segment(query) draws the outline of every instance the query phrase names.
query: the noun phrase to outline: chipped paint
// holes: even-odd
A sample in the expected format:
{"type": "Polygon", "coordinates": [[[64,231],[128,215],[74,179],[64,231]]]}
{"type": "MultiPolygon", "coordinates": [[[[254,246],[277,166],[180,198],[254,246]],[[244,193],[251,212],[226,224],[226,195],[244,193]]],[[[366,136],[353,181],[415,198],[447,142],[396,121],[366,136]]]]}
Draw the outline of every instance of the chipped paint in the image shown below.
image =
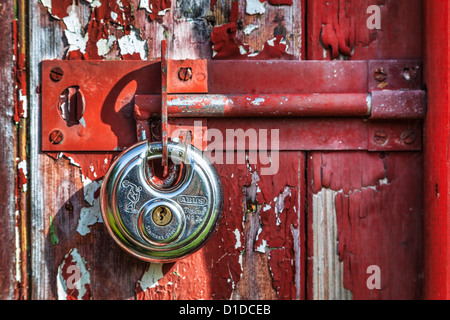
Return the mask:
{"type": "Polygon", "coordinates": [[[87,1],[89,3],[92,8],[100,7],[103,4],[98,0],[84,0],[87,1]]]}
{"type": "Polygon", "coordinates": [[[84,34],[84,31],[82,27],[76,10],[72,10],[67,17],[65,17],[62,19],[66,28],[64,31],[65,36],[69,45],[69,51],[79,51],[83,54],[87,53],[86,52],[86,48],[87,42],[89,38],[88,33],[84,34]]]}
{"type": "Polygon", "coordinates": [[[162,270],[163,264],[153,263],[149,263],[147,268],[145,272],[141,278],[138,282],[138,286],[142,291],[146,291],[147,289],[154,288],[159,285],[158,281],[162,279],[164,275],[162,270]]]}
{"type": "Polygon", "coordinates": [[[258,107],[261,103],[265,102],[265,99],[263,98],[258,98],[260,97],[256,98],[250,103],[253,105],[257,105],[258,107]]]}
{"type": "Polygon", "coordinates": [[[142,39],[139,33],[139,30],[132,29],[129,35],[126,35],[119,39],[118,42],[121,54],[124,59],[126,58],[133,59],[137,56],[142,60],[147,60],[148,50],[147,41],[142,39]]]}
{"type": "Polygon", "coordinates": [[[248,36],[254,31],[260,27],[258,25],[250,24],[248,25],[243,29],[243,33],[247,36],[248,36]]]}
{"type": "Polygon", "coordinates": [[[26,192],[27,190],[27,174],[28,176],[27,162],[26,160],[22,160],[22,161],[18,163],[18,179],[19,187],[22,192],[26,192]]]}
{"type": "Polygon", "coordinates": [[[257,247],[255,249],[256,252],[265,253],[266,253],[266,250],[268,246],[267,245],[267,241],[263,239],[262,238],[261,244],[257,247]]]}
{"type": "Polygon", "coordinates": [[[300,230],[297,228],[295,228],[291,225],[290,227],[293,240],[294,259],[295,269],[295,281],[296,295],[295,297],[298,301],[301,297],[301,285],[302,271],[301,264],[302,266],[301,259],[302,255],[301,244],[301,239],[300,230]]]}
{"type": "Polygon", "coordinates": [[[279,196],[274,199],[275,204],[276,224],[278,227],[281,223],[280,215],[283,211],[284,209],[285,199],[289,196],[290,198],[291,194],[291,189],[289,186],[286,186],[283,191],[279,196]]]}
{"type": "Polygon", "coordinates": [[[83,236],[84,236],[90,232],[90,226],[91,226],[97,223],[103,223],[103,221],[101,213],[99,196],[98,192],[101,186],[101,180],[97,181],[92,181],[88,178],[82,175],[83,189],[84,195],[84,199],[90,206],[81,208],[80,215],[77,228],[77,232],[83,236]]]}
{"type": "Polygon", "coordinates": [[[241,235],[239,230],[237,228],[234,232],[236,239],[235,249],[239,249],[242,246],[241,241],[241,235]]]}
{"type": "Polygon", "coordinates": [[[312,207],[313,209],[313,267],[313,300],[352,300],[352,293],[344,288],[344,267],[343,263],[340,259],[338,251],[338,235],[336,217],[335,198],[338,192],[328,189],[323,188],[319,193],[313,195],[312,207]]]}
{"type": "Polygon", "coordinates": [[[155,20],[159,17],[164,16],[167,11],[170,10],[171,5],[171,1],[169,0],[140,0],[139,5],[139,9],[144,9],[149,16],[151,20],[155,20]]]}
{"type": "Polygon", "coordinates": [[[84,196],[84,200],[89,204],[92,206],[94,205],[95,195],[96,192],[100,189],[101,185],[101,180],[99,181],[91,181],[89,178],[82,175],[82,179],[84,196]]]}
{"type": "Polygon", "coordinates": [[[57,292],[57,296],[58,300],[87,300],[91,299],[90,286],[90,273],[86,265],[86,262],[75,247],[66,254],[62,263],[58,268],[56,280],[57,292]]]}
{"type": "Polygon", "coordinates": [[[81,208],[80,213],[77,229],[78,233],[83,236],[87,235],[91,231],[90,226],[91,226],[97,223],[103,223],[99,201],[99,199],[95,199],[94,204],[90,207],[85,207],[81,208]]]}
{"type": "Polygon", "coordinates": [[[113,46],[117,39],[116,38],[114,35],[110,35],[107,39],[99,39],[97,42],[98,55],[101,56],[106,57],[106,56],[111,50],[113,46]]]}
{"type": "Polygon", "coordinates": [[[250,15],[260,14],[260,15],[265,13],[266,9],[265,7],[266,3],[265,1],[263,2],[259,0],[246,0],[246,13],[250,15]]]}

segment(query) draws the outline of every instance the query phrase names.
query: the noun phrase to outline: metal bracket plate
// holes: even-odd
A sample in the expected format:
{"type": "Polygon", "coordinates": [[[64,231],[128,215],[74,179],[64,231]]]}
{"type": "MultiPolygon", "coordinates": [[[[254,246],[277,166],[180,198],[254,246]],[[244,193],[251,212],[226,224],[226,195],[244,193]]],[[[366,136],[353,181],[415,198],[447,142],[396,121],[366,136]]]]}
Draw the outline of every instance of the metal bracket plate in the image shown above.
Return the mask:
{"type": "MultiPolygon", "coordinates": [[[[280,135],[280,140],[295,142],[293,146],[315,150],[413,150],[421,148],[421,131],[420,120],[424,118],[426,110],[426,96],[421,87],[421,62],[416,60],[400,61],[218,61],[193,60],[174,61],[168,59],[167,74],[167,113],[169,127],[175,119],[200,118],[210,126],[221,122],[221,129],[239,122],[242,128],[262,123],[259,119],[266,117],[272,125],[284,131],[284,117],[290,123],[295,120],[299,129],[280,135]],[[400,136],[384,144],[373,143],[371,135],[378,130],[395,130],[389,136],[400,136]],[[324,127],[324,120],[329,126],[336,127],[331,121],[334,117],[336,126],[360,128],[352,131],[338,130],[336,134],[324,127]],[[405,124],[415,135],[414,143],[403,143],[401,137],[405,130],[405,124]],[[308,127],[315,133],[294,137],[294,132],[308,127]],[[359,141],[360,137],[366,137],[362,143],[350,143],[350,140],[359,141]],[[217,104],[219,100],[224,101],[223,105],[217,104]],[[381,77],[377,72],[383,69],[381,77]],[[343,143],[333,143],[337,139],[343,143]],[[400,120],[393,123],[390,119],[400,120]]],[[[86,152],[122,150],[137,141],[136,125],[143,125],[152,118],[152,114],[161,117],[161,86],[162,74],[160,61],[55,61],[42,62],[42,150],[54,152],[65,151],[81,151],[86,152]],[[69,88],[75,88],[75,92],[70,95],[64,92],[69,88]],[[77,110],[69,110],[68,106],[76,106],[77,110]]],[[[202,147],[207,136],[202,135],[202,147]]],[[[292,148],[281,142],[282,148],[292,148]]]]}

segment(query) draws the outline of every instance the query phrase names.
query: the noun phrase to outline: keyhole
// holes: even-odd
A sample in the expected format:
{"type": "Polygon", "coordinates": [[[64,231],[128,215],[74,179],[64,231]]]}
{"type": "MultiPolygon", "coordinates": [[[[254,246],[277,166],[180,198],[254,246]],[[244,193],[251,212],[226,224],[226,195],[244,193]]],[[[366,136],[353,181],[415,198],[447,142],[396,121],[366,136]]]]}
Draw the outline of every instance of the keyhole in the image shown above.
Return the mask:
{"type": "Polygon", "coordinates": [[[67,126],[70,127],[75,125],[79,125],[83,120],[82,119],[85,109],[85,104],[83,94],[78,86],[72,86],[63,90],[59,97],[57,105],[58,110],[61,116],[66,122],[67,126]]]}
{"type": "Polygon", "coordinates": [[[153,220],[156,225],[161,226],[165,226],[169,224],[171,222],[172,218],[172,214],[171,210],[167,207],[163,206],[158,206],[160,207],[155,208],[152,215],[153,220]]]}
{"type": "Polygon", "coordinates": [[[164,207],[159,214],[160,220],[160,222],[163,220],[166,214],[166,210],[164,207]]]}

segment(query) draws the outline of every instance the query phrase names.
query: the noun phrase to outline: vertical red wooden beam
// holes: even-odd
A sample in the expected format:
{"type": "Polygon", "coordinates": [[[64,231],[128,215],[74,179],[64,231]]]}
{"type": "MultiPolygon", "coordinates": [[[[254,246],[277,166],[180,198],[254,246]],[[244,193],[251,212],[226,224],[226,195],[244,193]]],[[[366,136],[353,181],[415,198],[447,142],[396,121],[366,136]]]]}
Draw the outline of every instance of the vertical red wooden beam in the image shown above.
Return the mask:
{"type": "Polygon", "coordinates": [[[424,202],[425,206],[424,215],[424,299],[450,299],[450,272],[449,268],[450,260],[450,254],[448,242],[450,233],[449,208],[450,190],[449,186],[450,170],[448,147],[449,149],[449,95],[448,91],[449,77],[449,33],[450,29],[449,18],[450,0],[442,0],[438,1],[424,1],[425,11],[425,81],[428,92],[428,112],[424,130],[424,153],[425,157],[424,176],[424,202]]]}
{"type": "Polygon", "coordinates": [[[161,112],[162,118],[161,117],[162,133],[162,144],[163,148],[162,159],[162,165],[167,167],[168,163],[167,146],[168,145],[167,122],[168,121],[167,116],[167,72],[168,60],[167,43],[166,39],[161,42],[161,77],[162,75],[161,84],[161,88],[162,108],[161,112]]]}

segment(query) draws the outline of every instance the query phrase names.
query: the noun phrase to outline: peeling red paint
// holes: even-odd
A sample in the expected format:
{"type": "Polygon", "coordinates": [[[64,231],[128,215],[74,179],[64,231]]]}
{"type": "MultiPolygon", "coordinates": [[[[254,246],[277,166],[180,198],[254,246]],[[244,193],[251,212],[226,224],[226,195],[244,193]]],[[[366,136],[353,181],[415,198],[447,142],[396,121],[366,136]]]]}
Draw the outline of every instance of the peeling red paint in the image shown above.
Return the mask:
{"type": "Polygon", "coordinates": [[[53,17],[57,19],[61,19],[69,15],[67,8],[73,5],[74,1],[72,0],[51,0],[50,2],[50,6],[46,8],[51,13],[53,17]]]}
{"type": "Polygon", "coordinates": [[[119,153],[96,154],[86,153],[55,153],[49,152],[47,154],[56,160],[62,157],[65,157],[70,160],[71,164],[78,166],[81,170],[82,175],[92,181],[98,180],[104,177],[114,159],[119,153]]]}
{"type": "Polygon", "coordinates": [[[66,281],[66,285],[71,284],[74,286],[72,288],[68,286],[64,286],[66,297],[64,297],[68,300],[91,300],[90,284],[89,282],[83,284],[85,292],[80,298],[80,293],[75,284],[78,280],[79,283],[83,275],[80,269],[81,266],[78,265],[77,261],[74,261],[74,252],[72,249],[65,257],[60,267],[59,274],[57,275],[61,277],[60,281],[66,281]]]}
{"type": "Polygon", "coordinates": [[[141,58],[140,54],[135,52],[136,53],[130,54],[128,54],[122,55],[123,60],[141,60],[141,58]]]}
{"type": "Polygon", "coordinates": [[[293,55],[286,53],[287,45],[282,42],[283,36],[278,34],[274,39],[266,41],[261,51],[253,53],[250,52],[250,46],[237,38],[236,34],[238,29],[238,25],[237,21],[238,17],[238,2],[233,2],[230,17],[230,22],[213,28],[211,35],[211,41],[213,45],[213,59],[249,59],[260,60],[283,59],[294,59],[293,55]]]}
{"type": "MultiPolygon", "coordinates": [[[[69,60],[102,60],[105,58],[99,55],[97,43],[102,39],[108,39],[114,28],[122,31],[123,35],[128,35],[131,31],[134,20],[134,16],[132,10],[132,5],[130,0],[107,0],[99,2],[100,5],[90,5],[92,12],[86,28],[87,37],[85,52],[82,52],[80,49],[67,51],[65,58],[69,60]]],[[[72,0],[52,0],[51,6],[45,8],[55,19],[62,19],[69,16],[70,8],[74,4],[72,0]]],[[[130,57],[125,55],[124,59],[136,59],[135,54],[130,57]]],[[[81,5],[78,2],[74,5],[81,5]]]]}
{"type": "Polygon", "coordinates": [[[265,60],[276,59],[282,59],[289,60],[294,59],[294,56],[290,54],[286,53],[287,46],[286,44],[281,42],[283,38],[283,36],[279,35],[274,38],[273,44],[272,46],[272,42],[267,41],[264,45],[264,46],[261,52],[257,55],[253,57],[250,58],[252,59],[265,60]]]}
{"type": "Polygon", "coordinates": [[[18,186],[19,190],[23,190],[24,187],[27,183],[27,176],[25,174],[23,169],[21,168],[19,168],[18,175],[18,186]]]}
{"type": "Polygon", "coordinates": [[[159,17],[159,13],[167,9],[171,9],[171,1],[169,0],[150,0],[149,3],[149,7],[151,7],[151,12],[147,11],[149,18],[153,21],[158,19],[159,17]]]}
{"type": "Polygon", "coordinates": [[[422,46],[423,40],[422,24],[423,14],[423,0],[409,0],[406,4],[400,1],[373,0],[307,0],[306,15],[308,34],[306,38],[308,59],[315,60],[327,60],[341,57],[355,60],[386,59],[400,59],[421,58],[423,53],[422,46]],[[380,6],[381,18],[381,29],[370,29],[366,26],[371,14],[366,11],[372,5],[380,6]],[[391,45],[400,41],[403,45],[399,46],[391,45]],[[326,54],[323,53],[326,48],[326,54]],[[403,6],[407,6],[406,10],[403,6]]]}
{"type": "Polygon", "coordinates": [[[300,197],[305,193],[300,182],[303,174],[304,158],[303,153],[287,153],[280,156],[280,167],[284,168],[282,178],[273,179],[273,176],[262,176],[258,182],[258,186],[260,190],[257,194],[257,202],[262,206],[260,214],[261,229],[255,242],[255,250],[262,251],[268,251],[269,255],[269,263],[272,279],[272,286],[276,290],[278,299],[293,299],[302,295],[302,290],[294,285],[296,277],[301,277],[301,274],[297,274],[303,267],[303,259],[295,259],[295,246],[300,244],[304,233],[299,231],[299,239],[294,239],[291,230],[294,229],[300,230],[301,226],[301,214],[303,205],[300,197]]]}
{"type": "Polygon", "coordinates": [[[134,17],[131,10],[131,4],[129,0],[121,0],[120,2],[116,1],[103,1],[101,5],[98,7],[93,8],[90,21],[87,28],[88,40],[86,44],[86,53],[90,60],[101,60],[104,58],[98,55],[98,51],[97,42],[101,39],[107,39],[110,34],[109,26],[121,26],[125,35],[129,34],[133,23],[134,23],[134,17]]]}
{"type": "Polygon", "coordinates": [[[245,50],[245,52],[248,52],[250,46],[245,45],[236,38],[237,24],[236,22],[231,22],[214,28],[211,35],[211,40],[213,45],[213,49],[215,53],[213,56],[214,59],[245,59],[248,54],[242,54],[240,50],[241,45],[245,50]]]}
{"type": "Polygon", "coordinates": [[[208,274],[204,253],[201,251],[195,254],[175,263],[163,264],[149,264],[144,274],[136,285],[135,291],[137,300],[195,300],[210,299],[212,293],[209,287],[210,278],[208,274]],[[145,279],[145,273],[154,272],[150,276],[145,279]]]}
{"type": "Polygon", "coordinates": [[[210,7],[211,11],[214,11],[215,9],[215,7],[217,0],[211,0],[210,7]]]}
{"type": "Polygon", "coordinates": [[[15,85],[14,114],[13,118],[16,123],[20,121],[20,118],[26,117],[25,107],[24,103],[27,95],[27,84],[26,61],[26,55],[19,52],[18,33],[18,20],[13,20],[13,29],[14,45],[15,67],[14,71],[15,77],[15,85]]]}
{"type": "Polygon", "coordinates": [[[86,54],[81,53],[81,52],[78,48],[78,50],[69,51],[66,56],[66,59],[69,60],[88,60],[86,54]]]}
{"type": "MultiPolygon", "coordinates": [[[[344,264],[343,279],[343,287],[351,291],[355,300],[378,299],[389,300],[408,299],[420,299],[422,265],[421,238],[416,235],[421,234],[421,184],[422,176],[421,172],[422,158],[419,153],[399,153],[387,155],[361,152],[353,153],[333,152],[335,153],[312,153],[308,166],[312,172],[312,193],[316,194],[323,189],[336,191],[335,201],[337,226],[337,240],[327,245],[336,245],[340,261],[344,264]],[[370,265],[379,266],[381,271],[381,290],[371,290],[365,285],[369,275],[366,271],[370,265]]],[[[312,246],[313,240],[309,240],[308,251],[313,252],[312,246]]],[[[307,224],[312,238],[312,220],[307,224]]],[[[307,269],[312,270],[311,264],[307,269]]]]}
{"type": "Polygon", "coordinates": [[[230,16],[230,22],[213,28],[211,35],[211,41],[213,45],[213,50],[216,52],[213,56],[214,59],[243,59],[246,55],[241,54],[239,46],[243,46],[247,53],[249,49],[249,45],[245,45],[236,38],[237,25],[238,11],[238,2],[232,2],[232,6],[230,16]]]}

